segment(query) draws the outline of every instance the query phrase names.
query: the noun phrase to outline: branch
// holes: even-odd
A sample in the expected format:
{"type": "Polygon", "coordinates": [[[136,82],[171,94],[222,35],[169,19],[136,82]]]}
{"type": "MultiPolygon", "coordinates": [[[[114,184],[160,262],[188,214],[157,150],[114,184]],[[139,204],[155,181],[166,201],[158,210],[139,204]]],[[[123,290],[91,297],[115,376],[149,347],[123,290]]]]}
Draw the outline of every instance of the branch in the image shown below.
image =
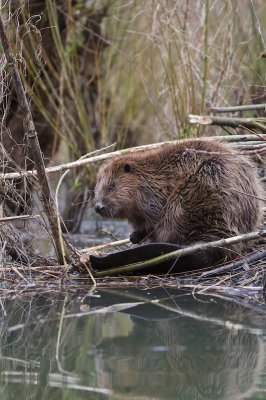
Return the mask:
{"type": "Polygon", "coordinates": [[[258,110],[262,109],[266,110],[266,104],[255,104],[251,105],[234,106],[230,107],[211,107],[211,111],[214,111],[218,113],[222,113],[233,112],[241,111],[258,110]]]}
{"type": "Polygon", "coordinates": [[[189,117],[189,122],[193,124],[207,125],[228,126],[236,128],[238,127],[242,127],[255,128],[263,132],[264,133],[266,133],[266,125],[263,125],[265,124],[258,122],[262,119],[248,118],[240,118],[226,117],[206,116],[194,115],[190,114],[189,117]]]}
{"type": "Polygon", "coordinates": [[[0,223],[4,223],[9,222],[16,220],[23,220],[32,219],[36,219],[40,217],[40,215],[17,215],[19,216],[2,217],[0,219],[0,223]]]}
{"type": "MultiPolygon", "coordinates": [[[[99,155],[92,157],[71,162],[57,166],[49,167],[45,169],[47,174],[53,173],[57,173],[62,172],[66,170],[84,166],[90,164],[106,160],[110,158],[115,157],[121,155],[130,154],[147,150],[150,150],[158,148],[168,144],[181,143],[185,141],[194,140],[196,139],[186,139],[180,140],[169,141],[157,143],[130,148],[104,154],[99,155]]],[[[260,142],[260,138],[259,138],[255,134],[251,135],[238,135],[207,137],[201,137],[201,139],[213,141],[214,140],[219,140],[231,143],[232,142],[242,142],[246,143],[249,141],[260,142]]],[[[33,176],[37,175],[37,170],[31,170],[29,171],[9,173],[0,173],[0,180],[12,179],[16,179],[24,177],[33,176]]]]}
{"type": "Polygon", "coordinates": [[[36,169],[36,172],[41,190],[41,200],[50,225],[53,240],[59,263],[64,264],[64,257],[60,243],[60,236],[57,221],[57,213],[53,199],[51,195],[50,187],[46,172],[37,134],[29,105],[15,59],[13,55],[10,43],[6,35],[3,21],[0,14],[0,36],[6,58],[9,65],[12,71],[13,79],[16,90],[19,103],[23,111],[24,117],[24,128],[26,132],[28,141],[30,145],[36,169]]]}
{"type": "Polygon", "coordinates": [[[103,271],[98,271],[94,273],[94,277],[100,277],[105,276],[116,275],[127,272],[127,273],[137,271],[147,267],[151,267],[159,264],[165,261],[172,260],[174,261],[178,258],[183,256],[192,254],[198,251],[209,249],[217,247],[226,247],[240,242],[244,242],[261,238],[266,236],[266,230],[261,230],[224,239],[214,241],[203,244],[196,244],[183,249],[176,250],[172,252],[144,261],[118,267],[110,269],[106,269],[103,271]]]}
{"type": "MultiPolygon", "coordinates": [[[[112,248],[117,247],[128,244],[132,244],[131,243],[130,239],[123,239],[121,240],[117,240],[113,242],[107,243],[100,245],[92,247],[87,248],[83,248],[83,249],[79,251],[82,253],[90,253],[108,249],[112,248]]],[[[1,223],[1,219],[0,221],[1,223]]]]}

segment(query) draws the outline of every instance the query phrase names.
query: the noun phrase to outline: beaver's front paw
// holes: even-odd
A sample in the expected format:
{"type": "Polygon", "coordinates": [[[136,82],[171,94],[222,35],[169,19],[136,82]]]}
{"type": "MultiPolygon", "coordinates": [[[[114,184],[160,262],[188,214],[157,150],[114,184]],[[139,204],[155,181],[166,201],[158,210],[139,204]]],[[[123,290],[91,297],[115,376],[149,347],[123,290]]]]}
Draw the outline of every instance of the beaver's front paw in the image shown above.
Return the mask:
{"type": "Polygon", "coordinates": [[[133,231],[130,236],[130,241],[134,244],[139,244],[145,237],[145,233],[141,231],[133,231]]]}

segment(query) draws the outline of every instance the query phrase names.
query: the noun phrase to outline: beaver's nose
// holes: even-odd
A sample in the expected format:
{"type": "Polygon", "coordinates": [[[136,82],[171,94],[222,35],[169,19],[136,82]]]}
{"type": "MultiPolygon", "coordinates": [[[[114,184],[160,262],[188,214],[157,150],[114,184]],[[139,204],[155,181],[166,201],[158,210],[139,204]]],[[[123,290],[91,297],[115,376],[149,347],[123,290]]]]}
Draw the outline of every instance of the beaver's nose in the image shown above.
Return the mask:
{"type": "Polygon", "coordinates": [[[104,209],[104,205],[102,203],[98,202],[97,202],[95,206],[95,211],[100,214],[102,213],[104,209]]]}

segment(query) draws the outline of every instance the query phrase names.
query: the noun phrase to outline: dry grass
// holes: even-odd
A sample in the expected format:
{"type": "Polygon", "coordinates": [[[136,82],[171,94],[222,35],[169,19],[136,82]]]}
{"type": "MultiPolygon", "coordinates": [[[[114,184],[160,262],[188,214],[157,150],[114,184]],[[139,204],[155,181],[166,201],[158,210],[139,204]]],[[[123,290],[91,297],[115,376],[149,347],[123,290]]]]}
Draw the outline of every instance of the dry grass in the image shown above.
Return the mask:
{"type": "Polygon", "coordinates": [[[188,123],[187,114],[203,114],[215,105],[236,105],[256,100],[255,96],[262,96],[265,82],[265,61],[258,56],[264,50],[262,40],[258,32],[255,16],[259,17],[261,27],[265,26],[266,14],[266,3],[262,0],[256,1],[255,15],[250,0],[227,1],[187,0],[181,2],[161,0],[157,2],[150,0],[143,2],[134,1],[106,0],[100,3],[94,2],[89,6],[79,3],[75,6],[64,6],[64,2],[46,1],[47,14],[40,21],[36,9],[32,19],[28,13],[28,7],[22,6],[16,11],[20,19],[10,15],[10,32],[16,32],[14,38],[22,69],[27,77],[28,90],[40,114],[44,117],[43,122],[59,137],[66,142],[70,153],[77,157],[99,146],[103,146],[116,141],[119,146],[161,140],[171,137],[180,138],[199,134],[198,130],[188,123]]]}
{"type": "MultiPolygon", "coordinates": [[[[211,1],[203,0],[178,2],[162,0],[158,2],[146,1],[145,5],[136,1],[125,3],[114,2],[112,13],[105,23],[107,35],[113,38],[113,46],[103,55],[113,59],[106,64],[110,67],[105,74],[107,88],[111,89],[111,99],[112,115],[123,106],[127,108],[131,98],[138,102],[131,109],[133,120],[138,122],[142,133],[138,140],[150,140],[152,133],[154,141],[167,137],[176,137],[180,138],[200,134],[197,130],[189,125],[187,117],[190,113],[204,113],[216,105],[233,105],[255,101],[255,93],[251,93],[250,85],[257,89],[265,83],[265,63],[258,55],[263,50],[260,40],[256,34],[254,15],[249,1],[211,1]],[[124,26],[124,38],[119,40],[114,30],[124,26]]],[[[257,12],[261,19],[262,27],[266,12],[266,6],[264,2],[256,2],[257,12]]]]}

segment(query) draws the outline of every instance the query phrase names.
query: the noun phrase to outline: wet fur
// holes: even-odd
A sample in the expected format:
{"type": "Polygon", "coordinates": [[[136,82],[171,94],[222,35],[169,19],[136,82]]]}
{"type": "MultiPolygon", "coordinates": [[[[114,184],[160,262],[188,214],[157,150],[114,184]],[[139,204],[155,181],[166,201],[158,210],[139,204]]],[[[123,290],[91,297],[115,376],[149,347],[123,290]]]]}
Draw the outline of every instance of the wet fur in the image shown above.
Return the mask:
{"type": "MultiPolygon", "coordinates": [[[[109,161],[102,165],[98,172],[95,193],[96,203],[101,204],[105,207],[101,213],[105,217],[125,218],[132,224],[134,231],[131,236],[132,242],[138,242],[147,237],[151,240],[157,242],[175,243],[181,246],[186,246],[194,243],[210,241],[246,233],[257,229],[262,219],[262,201],[253,197],[263,198],[262,187],[257,175],[256,169],[248,159],[223,144],[218,142],[199,140],[191,140],[176,144],[169,144],[160,149],[126,156],[120,156],[109,161]]],[[[225,258],[230,259],[242,252],[242,243],[226,249],[218,249],[209,252],[212,261],[225,258]]]]}

